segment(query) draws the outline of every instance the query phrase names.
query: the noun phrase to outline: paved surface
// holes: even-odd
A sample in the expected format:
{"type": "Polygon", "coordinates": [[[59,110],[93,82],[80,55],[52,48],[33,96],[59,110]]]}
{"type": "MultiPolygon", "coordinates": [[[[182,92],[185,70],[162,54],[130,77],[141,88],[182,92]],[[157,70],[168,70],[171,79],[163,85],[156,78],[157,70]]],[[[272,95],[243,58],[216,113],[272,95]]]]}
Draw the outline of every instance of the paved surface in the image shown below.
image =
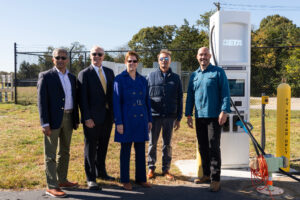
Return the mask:
{"type": "MultiPolygon", "coordinates": [[[[239,195],[243,195],[243,197],[247,196],[248,198],[269,200],[272,199],[268,194],[262,194],[256,191],[256,187],[263,184],[255,184],[252,182],[251,175],[249,168],[242,168],[240,169],[221,169],[221,182],[223,190],[229,191],[239,195]]],[[[300,183],[286,176],[279,173],[272,173],[273,181],[273,185],[280,188],[284,190],[284,193],[280,195],[273,196],[273,200],[286,199],[300,200],[300,183]]],[[[191,177],[190,182],[197,176],[196,171],[197,173],[197,164],[196,160],[179,160],[174,163],[179,169],[183,176],[191,177]]],[[[290,173],[292,173],[300,179],[299,172],[293,169],[290,169],[290,173]]]]}
{"type": "MultiPolygon", "coordinates": [[[[155,185],[151,188],[143,188],[134,184],[133,191],[126,191],[115,185],[104,185],[102,191],[92,192],[85,188],[79,188],[75,190],[64,190],[69,196],[65,199],[76,200],[87,200],[106,199],[110,200],[119,199],[130,200],[128,199],[141,200],[153,200],[151,199],[160,200],[193,200],[197,199],[204,200],[253,200],[257,199],[264,200],[271,200],[270,196],[258,193],[252,185],[250,172],[246,169],[222,169],[221,180],[222,190],[214,194],[208,190],[209,184],[202,184],[196,185],[192,182],[196,175],[195,171],[196,165],[195,160],[185,160],[183,161],[176,161],[176,165],[181,171],[183,176],[191,177],[190,181],[187,181],[186,184],[178,185],[171,184],[169,185],[155,185]]],[[[280,174],[274,174],[274,186],[284,189],[284,194],[272,198],[276,200],[285,199],[300,200],[300,191],[299,193],[300,183],[292,180],[291,179],[280,174]]],[[[45,190],[31,190],[29,191],[0,191],[0,200],[35,200],[56,199],[45,195],[45,190]]]]}
{"type": "MultiPolygon", "coordinates": [[[[268,110],[277,110],[277,98],[275,97],[270,97],[269,99],[269,103],[267,104],[266,105],[265,109],[268,110]]],[[[300,110],[300,98],[291,98],[291,110],[300,110]]],[[[261,109],[262,107],[261,103],[256,105],[250,105],[250,108],[253,109],[261,109]]],[[[261,102],[261,98],[257,97],[251,97],[251,99],[256,100],[259,102],[260,100],[261,102]]]]}
{"type": "MultiPolygon", "coordinates": [[[[192,185],[187,186],[185,185],[170,186],[164,185],[156,185],[151,188],[134,187],[132,191],[126,191],[119,188],[103,188],[103,190],[98,192],[90,192],[89,190],[85,189],[70,190],[66,191],[68,195],[67,199],[87,199],[91,200],[106,199],[122,199],[127,200],[131,199],[138,200],[153,200],[151,199],[160,200],[182,200],[180,199],[189,200],[193,200],[197,199],[206,200],[233,200],[231,199],[240,200],[255,200],[252,198],[238,194],[235,194],[229,191],[223,190],[217,193],[213,193],[208,190],[206,186],[192,185]]],[[[34,200],[55,199],[45,195],[43,190],[35,190],[33,191],[9,192],[0,192],[0,200],[34,200]]]]}

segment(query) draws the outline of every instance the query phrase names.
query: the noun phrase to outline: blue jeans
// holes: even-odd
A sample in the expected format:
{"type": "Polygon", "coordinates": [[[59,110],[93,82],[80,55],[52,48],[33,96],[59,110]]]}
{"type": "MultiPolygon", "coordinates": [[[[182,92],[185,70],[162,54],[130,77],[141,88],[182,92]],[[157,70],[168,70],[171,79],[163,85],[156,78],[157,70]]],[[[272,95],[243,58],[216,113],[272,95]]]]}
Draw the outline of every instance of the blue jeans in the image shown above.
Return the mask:
{"type": "Polygon", "coordinates": [[[149,169],[155,170],[155,166],[157,154],[157,145],[158,139],[162,128],[162,137],[163,141],[162,154],[162,171],[164,172],[170,169],[171,162],[172,158],[172,151],[171,142],[174,124],[176,119],[174,118],[153,117],[153,124],[149,139],[148,158],[148,165],[149,169]]]}

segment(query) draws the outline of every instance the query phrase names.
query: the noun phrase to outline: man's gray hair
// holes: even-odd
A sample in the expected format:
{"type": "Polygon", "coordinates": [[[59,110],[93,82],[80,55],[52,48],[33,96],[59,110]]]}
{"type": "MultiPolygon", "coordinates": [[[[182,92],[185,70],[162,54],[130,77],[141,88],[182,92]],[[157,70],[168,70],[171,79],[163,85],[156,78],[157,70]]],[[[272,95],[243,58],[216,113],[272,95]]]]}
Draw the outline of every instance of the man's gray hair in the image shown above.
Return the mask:
{"type": "Polygon", "coordinates": [[[91,54],[93,50],[97,49],[101,49],[105,55],[105,52],[103,48],[99,46],[96,45],[92,47],[90,51],[90,55],[91,54]]]}
{"type": "Polygon", "coordinates": [[[58,48],[54,49],[54,50],[52,54],[53,57],[57,56],[59,53],[63,53],[64,54],[68,57],[68,51],[65,49],[61,48],[58,48]]]}

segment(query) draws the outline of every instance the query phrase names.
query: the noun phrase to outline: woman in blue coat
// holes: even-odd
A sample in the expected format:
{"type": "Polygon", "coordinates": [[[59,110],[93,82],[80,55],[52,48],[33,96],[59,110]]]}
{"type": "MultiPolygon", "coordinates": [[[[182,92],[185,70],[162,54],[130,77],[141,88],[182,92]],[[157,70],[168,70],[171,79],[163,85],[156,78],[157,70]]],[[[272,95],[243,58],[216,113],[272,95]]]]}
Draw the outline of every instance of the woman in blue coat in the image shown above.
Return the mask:
{"type": "Polygon", "coordinates": [[[152,123],[151,108],[148,90],[147,80],[136,71],[138,65],[139,57],[137,53],[133,51],[129,51],[125,58],[126,70],[117,76],[114,81],[114,87],[113,102],[115,126],[115,141],[121,143],[120,162],[121,183],[123,184],[123,188],[127,190],[132,190],[132,186],[129,181],[129,169],[130,157],[132,142],[134,145],[136,156],[136,169],[135,178],[136,182],[144,187],[151,187],[149,183],[147,183],[146,176],[145,149],[145,141],[150,140],[148,135],[152,127],[152,123]]]}

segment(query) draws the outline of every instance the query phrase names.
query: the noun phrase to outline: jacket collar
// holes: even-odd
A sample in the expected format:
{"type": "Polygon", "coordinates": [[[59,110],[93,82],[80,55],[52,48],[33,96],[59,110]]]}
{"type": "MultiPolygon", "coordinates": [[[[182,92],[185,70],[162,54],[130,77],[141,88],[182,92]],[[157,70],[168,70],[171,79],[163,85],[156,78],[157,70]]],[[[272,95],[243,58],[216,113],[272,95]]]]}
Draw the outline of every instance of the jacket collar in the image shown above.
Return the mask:
{"type": "Polygon", "coordinates": [[[59,87],[63,92],[63,87],[59,77],[58,70],[57,71],[56,67],[53,67],[51,70],[53,74],[54,72],[54,76],[59,85],[59,87]]]}
{"type": "MultiPolygon", "coordinates": [[[[123,76],[129,76],[129,72],[128,74],[127,70],[125,70],[120,74],[123,76]]],[[[141,76],[137,71],[136,73],[136,77],[141,76]]]]}
{"type": "MultiPolygon", "coordinates": [[[[60,72],[59,69],[55,66],[53,67],[55,71],[59,74],[59,73],[62,74],[61,70],[60,72]]],[[[67,68],[65,74],[62,75],[69,75],[69,73],[70,73],[68,69],[67,68]]]]}
{"type": "MultiPolygon", "coordinates": [[[[166,74],[166,77],[169,77],[171,75],[172,71],[171,67],[170,67],[166,74]]],[[[163,78],[163,73],[160,69],[159,66],[157,70],[157,71],[161,73],[160,74],[163,78]]]]}
{"type": "Polygon", "coordinates": [[[197,73],[211,70],[212,67],[213,69],[213,65],[210,63],[206,69],[202,71],[200,65],[199,68],[195,71],[197,71],[197,73]]]}

